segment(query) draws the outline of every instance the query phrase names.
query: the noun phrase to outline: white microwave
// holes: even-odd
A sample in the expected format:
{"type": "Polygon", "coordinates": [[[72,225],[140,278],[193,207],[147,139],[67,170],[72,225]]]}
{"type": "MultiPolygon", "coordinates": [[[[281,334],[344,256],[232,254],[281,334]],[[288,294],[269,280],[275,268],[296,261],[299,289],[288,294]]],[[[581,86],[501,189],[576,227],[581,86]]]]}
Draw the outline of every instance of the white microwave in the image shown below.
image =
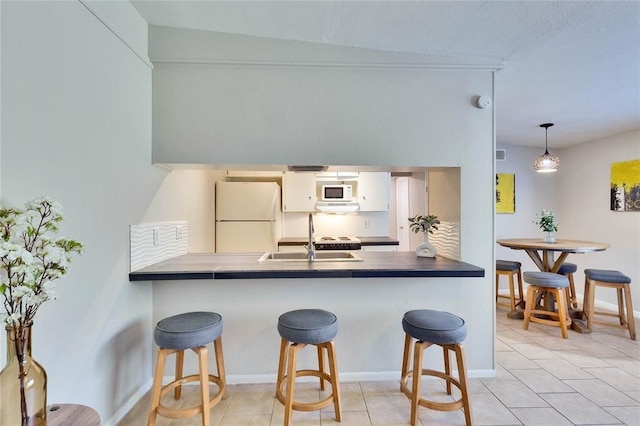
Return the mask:
{"type": "Polygon", "coordinates": [[[352,201],[353,197],[352,185],[322,185],[322,201],[352,201]]]}

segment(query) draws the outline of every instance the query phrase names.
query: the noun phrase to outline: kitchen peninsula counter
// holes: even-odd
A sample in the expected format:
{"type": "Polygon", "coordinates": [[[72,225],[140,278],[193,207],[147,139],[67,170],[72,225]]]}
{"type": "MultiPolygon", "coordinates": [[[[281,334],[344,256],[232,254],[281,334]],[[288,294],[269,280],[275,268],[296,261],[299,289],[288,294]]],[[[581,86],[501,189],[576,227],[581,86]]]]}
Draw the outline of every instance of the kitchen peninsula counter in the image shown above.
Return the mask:
{"type": "Polygon", "coordinates": [[[186,254],[154,264],[129,274],[129,281],[196,280],[219,279],[272,279],[295,278],[391,278],[426,277],[484,277],[484,269],[470,264],[441,257],[429,258],[418,257],[412,250],[402,252],[357,252],[363,261],[317,261],[313,262],[301,261],[275,261],[262,263],[258,261],[263,253],[247,254],[186,254]]]}

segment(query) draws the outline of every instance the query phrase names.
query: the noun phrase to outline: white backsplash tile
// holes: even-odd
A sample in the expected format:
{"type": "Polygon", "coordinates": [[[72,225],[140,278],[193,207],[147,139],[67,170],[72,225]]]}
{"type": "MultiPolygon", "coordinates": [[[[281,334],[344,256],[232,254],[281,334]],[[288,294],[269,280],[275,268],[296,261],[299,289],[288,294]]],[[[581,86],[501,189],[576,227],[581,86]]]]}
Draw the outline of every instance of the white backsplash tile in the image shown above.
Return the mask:
{"type": "Polygon", "coordinates": [[[189,230],[187,221],[172,221],[170,222],[158,222],[146,223],[135,225],[130,225],[130,271],[133,272],[155,263],[174,257],[189,253],[189,230]]]}

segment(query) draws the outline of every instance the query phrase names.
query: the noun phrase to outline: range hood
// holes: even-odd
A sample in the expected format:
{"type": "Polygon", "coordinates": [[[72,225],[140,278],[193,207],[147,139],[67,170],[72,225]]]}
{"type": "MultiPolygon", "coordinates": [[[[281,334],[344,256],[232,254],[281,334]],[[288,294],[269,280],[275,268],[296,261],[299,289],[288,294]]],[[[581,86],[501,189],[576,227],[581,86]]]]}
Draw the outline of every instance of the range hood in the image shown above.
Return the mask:
{"type": "Polygon", "coordinates": [[[294,172],[322,172],[327,170],[328,166],[320,165],[289,165],[287,170],[294,172]]]}
{"type": "Polygon", "coordinates": [[[359,202],[316,202],[316,209],[319,213],[338,214],[353,214],[359,211],[359,202]]]}

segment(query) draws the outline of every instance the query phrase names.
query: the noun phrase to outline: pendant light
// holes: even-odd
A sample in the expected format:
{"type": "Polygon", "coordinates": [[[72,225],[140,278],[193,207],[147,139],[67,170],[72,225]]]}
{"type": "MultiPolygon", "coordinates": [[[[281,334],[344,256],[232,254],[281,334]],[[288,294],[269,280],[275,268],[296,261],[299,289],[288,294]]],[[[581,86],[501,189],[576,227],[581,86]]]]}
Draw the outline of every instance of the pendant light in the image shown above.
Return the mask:
{"type": "Polygon", "coordinates": [[[549,154],[548,149],[548,137],[547,139],[548,128],[554,125],[553,123],[545,123],[538,126],[545,128],[545,153],[537,158],[534,163],[534,169],[538,172],[543,173],[554,172],[558,170],[560,162],[559,158],[553,154],[549,154]]]}

